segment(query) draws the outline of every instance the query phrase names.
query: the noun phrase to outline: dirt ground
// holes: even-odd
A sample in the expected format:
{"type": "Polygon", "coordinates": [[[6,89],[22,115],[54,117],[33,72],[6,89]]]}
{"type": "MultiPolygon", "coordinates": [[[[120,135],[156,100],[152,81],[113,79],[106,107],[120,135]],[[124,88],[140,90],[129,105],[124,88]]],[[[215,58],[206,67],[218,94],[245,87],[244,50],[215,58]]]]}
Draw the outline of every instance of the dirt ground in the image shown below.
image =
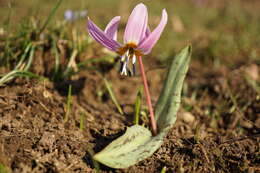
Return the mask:
{"type": "MultiPolygon", "coordinates": [[[[99,151],[114,139],[123,134],[127,127],[132,125],[134,113],[134,102],[138,88],[141,83],[140,76],[132,77],[123,77],[118,74],[117,70],[114,66],[106,72],[106,78],[112,83],[115,94],[124,110],[124,115],[119,114],[115,106],[109,97],[101,77],[94,71],[82,71],[71,79],[57,84],[47,81],[42,82],[32,79],[18,78],[0,88],[0,162],[8,167],[14,173],[43,172],[95,172],[95,165],[91,158],[92,153],[99,151]],[[64,122],[66,108],[68,84],[72,85],[73,94],[72,101],[72,107],[69,114],[69,120],[64,122]],[[83,119],[84,129],[80,131],[80,123],[83,119]]],[[[233,69],[222,66],[214,69],[212,64],[206,65],[195,59],[192,63],[188,74],[183,92],[182,104],[175,126],[168,134],[162,147],[151,157],[127,169],[112,169],[100,164],[100,172],[160,172],[164,166],[168,172],[247,172],[252,173],[260,172],[260,140],[259,136],[260,120],[260,102],[259,93],[246,81],[245,74],[254,75],[258,78],[256,71],[259,70],[257,64],[249,64],[233,69]]],[[[149,70],[147,73],[152,95],[154,105],[159,93],[165,76],[166,68],[149,70]]],[[[152,68],[160,63],[159,61],[143,59],[147,69],[152,68]]],[[[42,73],[46,75],[49,71],[43,66],[38,67],[34,66],[33,71],[43,69],[42,73]]],[[[141,122],[148,123],[144,117],[141,122]]],[[[145,101],[142,106],[145,110],[145,101]]]]}

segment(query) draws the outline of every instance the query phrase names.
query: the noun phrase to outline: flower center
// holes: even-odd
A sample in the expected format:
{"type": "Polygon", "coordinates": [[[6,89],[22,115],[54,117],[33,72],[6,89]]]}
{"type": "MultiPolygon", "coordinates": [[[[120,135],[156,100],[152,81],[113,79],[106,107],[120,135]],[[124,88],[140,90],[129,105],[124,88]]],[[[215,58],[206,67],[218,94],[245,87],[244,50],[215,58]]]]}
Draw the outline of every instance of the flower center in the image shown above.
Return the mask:
{"type": "Polygon", "coordinates": [[[140,51],[135,48],[137,48],[136,44],[132,43],[128,43],[123,47],[119,49],[118,54],[120,55],[121,59],[121,64],[120,71],[121,75],[128,75],[130,76],[135,75],[135,68],[136,56],[140,56],[142,55],[140,51]],[[131,58],[132,60],[132,68],[129,68],[129,62],[131,58]]]}

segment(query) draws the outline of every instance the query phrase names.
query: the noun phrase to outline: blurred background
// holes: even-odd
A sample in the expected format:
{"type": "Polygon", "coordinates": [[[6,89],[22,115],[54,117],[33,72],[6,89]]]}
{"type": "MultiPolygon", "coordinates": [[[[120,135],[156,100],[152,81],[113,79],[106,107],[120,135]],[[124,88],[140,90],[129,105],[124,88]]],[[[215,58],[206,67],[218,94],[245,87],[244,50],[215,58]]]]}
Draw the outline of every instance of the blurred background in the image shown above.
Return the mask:
{"type": "MultiPolygon", "coordinates": [[[[248,63],[257,59],[257,54],[259,54],[260,30],[260,26],[259,22],[260,16],[259,12],[260,8],[260,4],[258,0],[220,0],[216,1],[212,0],[145,0],[141,1],[133,0],[95,0],[90,1],[84,0],[76,0],[72,1],[63,1],[57,12],[52,22],[56,22],[64,19],[64,13],[68,10],[75,12],[83,12],[89,16],[103,29],[110,19],[117,15],[122,16],[120,27],[120,32],[123,32],[128,17],[131,11],[136,4],[142,2],[148,6],[149,16],[149,24],[152,29],[157,25],[161,16],[161,10],[165,7],[169,15],[169,20],[165,30],[154,51],[158,58],[165,58],[172,52],[178,50],[185,45],[190,43],[194,46],[195,54],[194,58],[205,58],[206,61],[216,61],[216,63],[228,63],[228,65],[235,65],[232,59],[236,57],[238,63],[248,63]]],[[[0,0],[0,12],[1,30],[6,32],[6,25],[8,22],[8,32],[15,30],[26,21],[32,20],[36,23],[43,23],[56,3],[56,1],[50,0],[0,0]]],[[[82,32],[86,32],[86,16],[83,15],[72,23],[73,26],[82,32]]]]}

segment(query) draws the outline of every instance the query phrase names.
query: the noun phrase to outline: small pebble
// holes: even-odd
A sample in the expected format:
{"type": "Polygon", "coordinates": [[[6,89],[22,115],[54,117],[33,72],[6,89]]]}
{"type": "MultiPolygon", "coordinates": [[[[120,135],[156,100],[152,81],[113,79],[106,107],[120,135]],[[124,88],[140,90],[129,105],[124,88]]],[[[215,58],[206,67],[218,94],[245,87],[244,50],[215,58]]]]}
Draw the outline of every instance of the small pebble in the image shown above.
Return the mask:
{"type": "Polygon", "coordinates": [[[195,119],[194,115],[189,112],[185,112],[181,115],[181,119],[186,123],[192,123],[196,120],[195,119]]]}

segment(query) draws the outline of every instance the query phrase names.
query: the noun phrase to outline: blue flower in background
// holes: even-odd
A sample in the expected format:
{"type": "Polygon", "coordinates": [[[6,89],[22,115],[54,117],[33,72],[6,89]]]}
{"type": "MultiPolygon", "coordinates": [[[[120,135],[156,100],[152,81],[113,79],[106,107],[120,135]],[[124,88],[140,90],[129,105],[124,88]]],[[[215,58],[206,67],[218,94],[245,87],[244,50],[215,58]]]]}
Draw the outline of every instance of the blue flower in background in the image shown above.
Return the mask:
{"type": "Polygon", "coordinates": [[[73,11],[71,10],[66,10],[64,14],[64,16],[65,20],[70,21],[71,21],[75,20],[75,16],[73,11]]]}
{"type": "Polygon", "coordinates": [[[64,14],[64,19],[67,21],[71,22],[77,20],[81,18],[85,18],[87,15],[87,10],[79,11],[66,10],[64,14]]]}

